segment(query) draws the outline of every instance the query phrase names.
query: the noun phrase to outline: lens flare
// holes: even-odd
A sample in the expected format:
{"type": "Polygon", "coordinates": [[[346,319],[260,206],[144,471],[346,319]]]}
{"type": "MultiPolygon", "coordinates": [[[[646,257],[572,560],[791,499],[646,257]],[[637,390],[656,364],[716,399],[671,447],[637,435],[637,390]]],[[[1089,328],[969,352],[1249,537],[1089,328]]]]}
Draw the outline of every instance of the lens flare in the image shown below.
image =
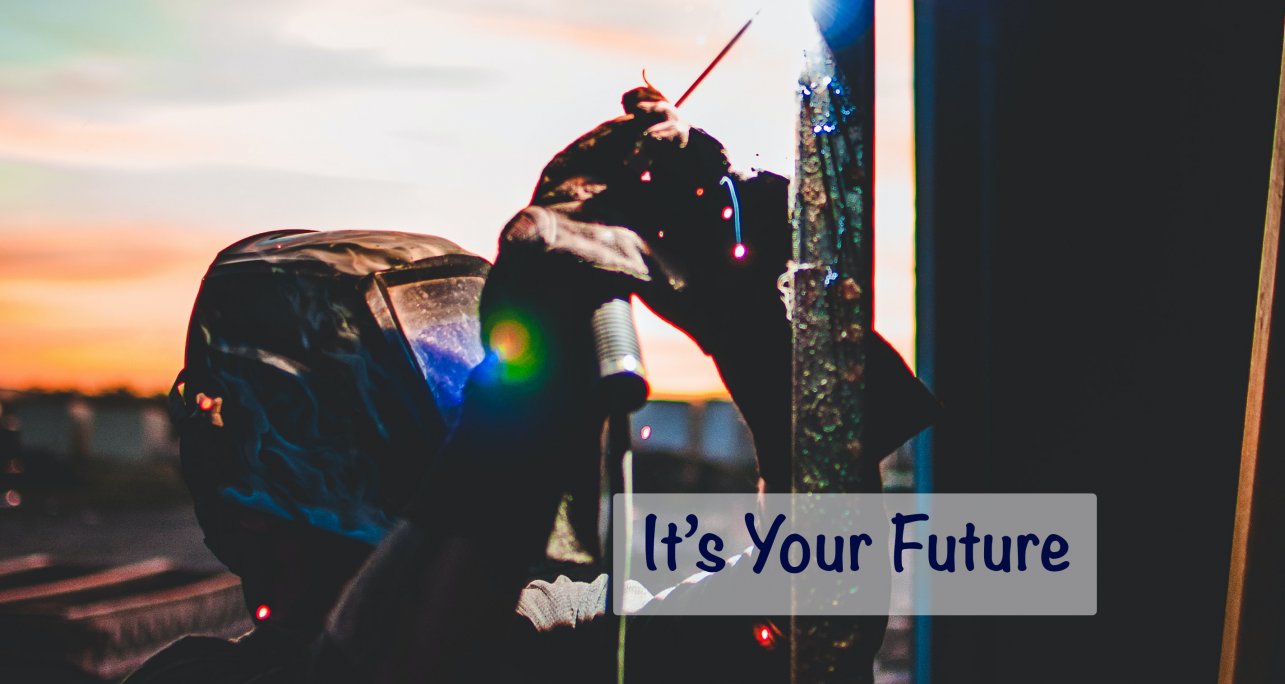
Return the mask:
{"type": "Polygon", "coordinates": [[[652,179],[652,175],[650,170],[645,170],[640,176],[640,181],[644,183],[649,183],[652,179]]]}
{"type": "Polygon", "coordinates": [[[524,359],[530,352],[530,334],[525,326],[514,320],[506,320],[497,323],[492,329],[490,337],[490,346],[496,353],[500,360],[509,363],[524,359]]]}
{"type": "Polygon", "coordinates": [[[540,328],[519,310],[507,310],[496,314],[484,328],[489,330],[486,338],[490,357],[494,359],[494,380],[505,383],[526,383],[538,377],[545,357],[545,344],[540,328]]]}
{"type": "Polygon", "coordinates": [[[255,611],[255,618],[260,621],[265,621],[271,616],[271,610],[269,606],[261,603],[255,611]]]}

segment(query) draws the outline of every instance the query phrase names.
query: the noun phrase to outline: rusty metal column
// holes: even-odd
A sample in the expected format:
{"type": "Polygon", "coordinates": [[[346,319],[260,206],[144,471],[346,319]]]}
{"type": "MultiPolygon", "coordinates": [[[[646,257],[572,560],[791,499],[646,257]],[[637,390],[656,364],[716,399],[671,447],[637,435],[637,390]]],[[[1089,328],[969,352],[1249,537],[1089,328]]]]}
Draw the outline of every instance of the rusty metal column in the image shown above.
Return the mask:
{"type": "MultiPolygon", "coordinates": [[[[872,318],[873,114],[874,96],[873,3],[866,2],[859,21],[870,34],[856,42],[855,60],[845,52],[846,73],[840,73],[831,50],[823,44],[810,51],[800,85],[801,102],[793,215],[795,241],[791,288],[793,333],[793,491],[797,493],[851,493],[880,491],[877,457],[862,454],[864,339],[872,318]]],[[[845,617],[795,617],[791,619],[791,682],[872,682],[873,659],[882,641],[887,616],[845,617]]],[[[808,499],[796,497],[795,511],[808,505],[808,499]]],[[[887,591],[884,587],[864,586],[858,591],[887,591]]],[[[796,606],[804,598],[794,595],[796,606]]]]}

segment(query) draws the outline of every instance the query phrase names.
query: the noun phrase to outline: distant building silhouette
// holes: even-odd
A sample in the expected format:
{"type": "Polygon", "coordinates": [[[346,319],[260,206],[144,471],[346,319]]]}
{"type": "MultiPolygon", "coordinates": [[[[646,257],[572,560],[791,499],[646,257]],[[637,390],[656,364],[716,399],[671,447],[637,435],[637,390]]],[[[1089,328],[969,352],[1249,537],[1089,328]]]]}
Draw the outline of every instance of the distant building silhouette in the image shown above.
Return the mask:
{"type": "Polygon", "coordinates": [[[163,401],[157,398],[140,398],[123,392],[90,397],[68,392],[7,392],[4,398],[5,417],[15,432],[18,450],[29,457],[44,458],[63,464],[88,459],[106,459],[118,461],[139,461],[177,456],[177,443],[172,435],[163,401]]]}

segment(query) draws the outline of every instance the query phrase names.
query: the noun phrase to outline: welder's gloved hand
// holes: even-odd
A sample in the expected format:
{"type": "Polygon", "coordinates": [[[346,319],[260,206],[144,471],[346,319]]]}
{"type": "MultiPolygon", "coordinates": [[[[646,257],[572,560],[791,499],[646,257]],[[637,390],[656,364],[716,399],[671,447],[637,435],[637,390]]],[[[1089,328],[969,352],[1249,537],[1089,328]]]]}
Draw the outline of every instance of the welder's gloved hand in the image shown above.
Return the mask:
{"type": "MultiPolygon", "coordinates": [[[[679,118],[676,109],[657,91],[649,87],[641,87],[626,92],[621,100],[625,113],[621,116],[603,123],[581,136],[556,155],[543,170],[532,199],[532,205],[546,206],[561,205],[563,212],[576,213],[582,208],[571,204],[589,200],[629,177],[640,164],[649,148],[662,146],[680,149],[687,147],[691,132],[690,126],[679,118]]],[[[600,215],[595,219],[604,220],[606,216],[600,215]]],[[[603,203],[598,209],[608,209],[603,203]]]]}
{"type": "MultiPolygon", "coordinates": [[[[787,179],[765,171],[743,174],[732,171],[723,146],[715,138],[679,119],[674,108],[654,89],[640,87],[621,98],[626,115],[605,123],[569,146],[546,167],[533,200],[588,221],[627,226],[643,237],[652,277],[640,283],[637,293],[656,312],[689,334],[715,361],[723,379],[753,433],[762,477],[770,491],[788,491],[790,486],[791,362],[792,331],[777,283],[792,253],[787,179]]],[[[871,466],[871,489],[878,489],[877,461],[931,422],[938,408],[935,400],[911,373],[899,355],[877,334],[866,335],[867,357],[865,376],[868,397],[862,455],[871,466]]]]}

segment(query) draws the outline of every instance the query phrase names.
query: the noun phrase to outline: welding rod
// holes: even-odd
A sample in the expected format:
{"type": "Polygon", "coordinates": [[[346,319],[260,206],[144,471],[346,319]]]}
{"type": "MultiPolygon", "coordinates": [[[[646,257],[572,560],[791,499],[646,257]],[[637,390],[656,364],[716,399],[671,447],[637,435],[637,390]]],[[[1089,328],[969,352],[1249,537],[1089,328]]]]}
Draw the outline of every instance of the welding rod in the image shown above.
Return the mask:
{"type": "Polygon", "coordinates": [[[687,89],[674,104],[675,107],[680,107],[721,61],[745,33],[763,8],[759,8],[745,23],[687,89]]]}

